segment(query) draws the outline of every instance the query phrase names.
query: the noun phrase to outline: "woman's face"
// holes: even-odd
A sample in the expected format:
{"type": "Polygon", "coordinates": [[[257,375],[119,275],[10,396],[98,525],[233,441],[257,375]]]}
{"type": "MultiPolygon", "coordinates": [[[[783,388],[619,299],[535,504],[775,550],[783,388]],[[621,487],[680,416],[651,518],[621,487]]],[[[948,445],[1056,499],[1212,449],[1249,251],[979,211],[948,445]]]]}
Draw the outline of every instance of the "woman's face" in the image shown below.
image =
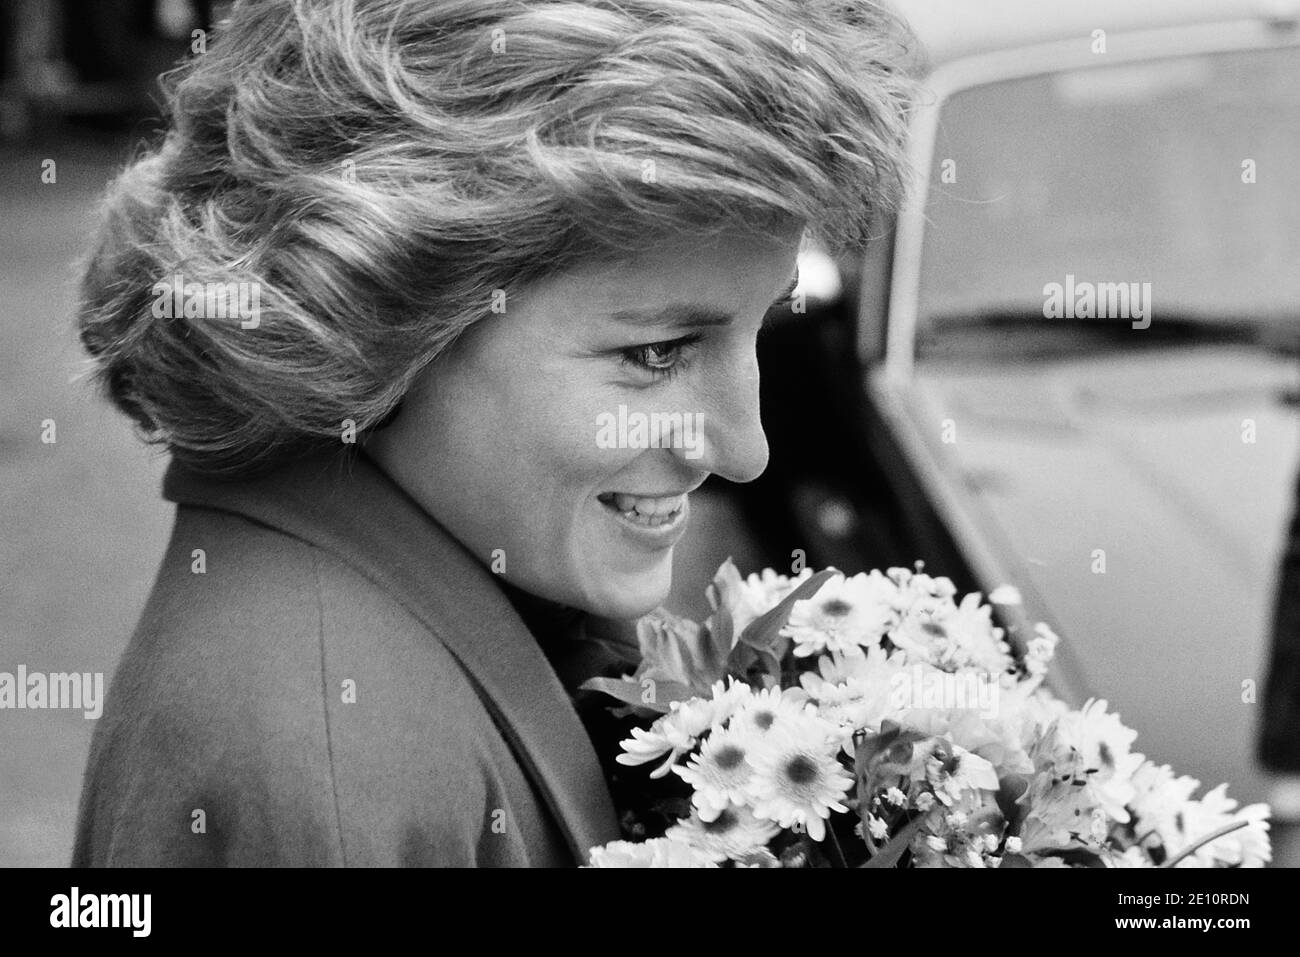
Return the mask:
{"type": "Polygon", "coordinates": [[[767,309],[790,292],[800,232],[794,228],[776,236],[737,234],[678,242],[620,264],[591,265],[546,278],[505,303],[504,312],[478,322],[420,375],[395,422],[372,438],[366,448],[385,470],[484,563],[526,592],[602,615],[627,619],[646,613],[664,600],[670,589],[673,549],[689,522],[688,495],[713,473],[735,482],[748,482],[763,473],[769,454],[760,421],[756,337],[767,309]]]}

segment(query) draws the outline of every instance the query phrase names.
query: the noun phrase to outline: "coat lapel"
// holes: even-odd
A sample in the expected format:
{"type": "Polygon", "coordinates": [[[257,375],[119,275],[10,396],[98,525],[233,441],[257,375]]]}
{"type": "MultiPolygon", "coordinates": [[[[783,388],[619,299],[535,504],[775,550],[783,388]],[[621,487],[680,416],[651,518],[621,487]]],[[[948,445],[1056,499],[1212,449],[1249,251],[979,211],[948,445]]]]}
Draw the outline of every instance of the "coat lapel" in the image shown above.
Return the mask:
{"type": "Polygon", "coordinates": [[[585,864],[589,848],[619,838],[614,808],[592,744],[553,668],[489,571],[363,454],[308,457],[262,478],[228,483],[203,477],[173,461],[164,479],[163,496],[176,503],[218,509],[245,516],[327,550],[386,590],[443,642],[462,665],[566,835],[576,859],[585,864]]]}

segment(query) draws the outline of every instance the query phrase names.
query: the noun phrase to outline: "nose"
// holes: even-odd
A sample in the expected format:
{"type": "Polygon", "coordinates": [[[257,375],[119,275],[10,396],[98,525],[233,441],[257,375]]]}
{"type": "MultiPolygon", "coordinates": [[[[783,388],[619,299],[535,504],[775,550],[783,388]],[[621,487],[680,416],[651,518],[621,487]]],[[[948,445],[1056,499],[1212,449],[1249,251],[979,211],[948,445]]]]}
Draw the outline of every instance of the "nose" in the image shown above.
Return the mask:
{"type": "MultiPolygon", "coordinates": [[[[735,369],[711,378],[702,391],[699,407],[701,417],[697,449],[686,459],[694,468],[708,471],[733,482],[742,483],[753,481],[763,473],[769,461],[769,449],[760,416],[759,372],[756,354],[751,350],[735,369]]],[[[677,454],[685,456],[689,449],[679,449],[677,454]]]]}

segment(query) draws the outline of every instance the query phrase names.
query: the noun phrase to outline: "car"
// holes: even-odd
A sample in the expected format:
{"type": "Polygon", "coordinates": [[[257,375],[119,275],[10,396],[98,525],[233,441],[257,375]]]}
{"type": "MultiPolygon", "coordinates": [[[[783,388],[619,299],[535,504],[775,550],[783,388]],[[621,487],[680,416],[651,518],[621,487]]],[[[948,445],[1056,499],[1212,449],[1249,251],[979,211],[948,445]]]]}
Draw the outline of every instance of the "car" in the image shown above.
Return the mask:
{"type": "MultiPolygon", "coordinates": [[[[903,209],[879,222],[878,238],[825,279],[825,254],[807,254],[824,294],[808,298],[805,313],[774,316],[760,340],[763,418],[773,454],[765,476],[747,486],[712,485],[747,531],[738,564],[784,567],[803,562],[852,570],[924,562],[968,591],[1015,585],[1022,604],[998,606],[999,617],[1019,642],[1042,620],[1064,637],[1049,683],[1071,705],[1101,696],[1140,734],[1134,748],[1246,803],[1268,798],[1271,779],[1254,761],[1278,565],[1300,458],[1300,201],[1294,171],[1300,143],[1300,3],[1099,0],[1085,4],[1044,4],[1039,0],[895,0],[925,50],[924,94],[911,120],[909,147],[916,178],[903,209]]],[[[730,520],[714,517],[707,525],[715,539],[730,520]]]]}

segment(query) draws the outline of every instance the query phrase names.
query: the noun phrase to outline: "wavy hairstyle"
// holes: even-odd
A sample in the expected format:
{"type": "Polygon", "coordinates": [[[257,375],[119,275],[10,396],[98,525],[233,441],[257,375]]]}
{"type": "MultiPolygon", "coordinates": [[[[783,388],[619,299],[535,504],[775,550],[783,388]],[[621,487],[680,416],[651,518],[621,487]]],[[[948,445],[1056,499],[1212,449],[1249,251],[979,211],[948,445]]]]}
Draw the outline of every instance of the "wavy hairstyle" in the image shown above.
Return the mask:
{"type": "Polygon", "coordinates": [[[549,273],[595,258],[627,256],[667,237],[740,227],[762,230],[795,217],[834,249],[864,243],[874,213],[893,204],[907,177],[902,145],[910,97],[911,37],[893,16],[865,0],[241,0],[206,51],[165,77],[170,125],[158,147],[129,166],[110,186],[82,282],[79,330],[101,383],[148,440],[165,444],[179,461],[215,476],[243,475],[339,441],[345,419],[364,432],[390,414],[416,375],[468,326],[491,313],[493,298],[549,273]],[[185,283],[252,283],[258,294],[258,324],[158,312],[158,285],[180,275],[185,283]]]}

